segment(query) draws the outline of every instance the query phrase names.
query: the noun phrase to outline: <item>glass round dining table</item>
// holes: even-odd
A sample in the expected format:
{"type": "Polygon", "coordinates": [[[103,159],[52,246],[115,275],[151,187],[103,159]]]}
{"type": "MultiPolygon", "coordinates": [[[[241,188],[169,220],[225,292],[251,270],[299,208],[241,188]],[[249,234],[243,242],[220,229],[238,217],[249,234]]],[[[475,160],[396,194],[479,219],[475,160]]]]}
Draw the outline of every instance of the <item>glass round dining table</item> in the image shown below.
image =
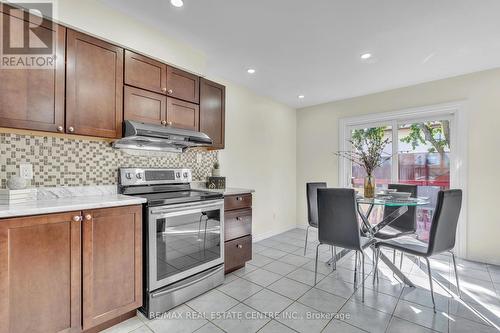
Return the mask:
{"type": "MultiPolygon", "coordinates": [[[[407,212],[409,207],[424,206],[430,203],[429,199],[423,197],[403,199],[399,198],[387,197],[365,198],[360,195],[357,199],[357,209],[363,223],[361,230],[364,237],[376,239],[376,233],[381,229],[389,225],[407,212]],[[379,222],[373,225],[369,223],[369,218],[375,206],[383,206],[396,208],[379,222]],[[367,209],[363,210],[363,206],[367,207],[367,209]]],[[[381,252],[379,259],[385,263],[402,282],[411,287],[415,286],[413,282],[406,276],[401,271],[394,263],[381,252]]],[[[351,251],[347,249],[344,249],[335,255],[327,264],[336,266],[336,262],[351,251]]]]}

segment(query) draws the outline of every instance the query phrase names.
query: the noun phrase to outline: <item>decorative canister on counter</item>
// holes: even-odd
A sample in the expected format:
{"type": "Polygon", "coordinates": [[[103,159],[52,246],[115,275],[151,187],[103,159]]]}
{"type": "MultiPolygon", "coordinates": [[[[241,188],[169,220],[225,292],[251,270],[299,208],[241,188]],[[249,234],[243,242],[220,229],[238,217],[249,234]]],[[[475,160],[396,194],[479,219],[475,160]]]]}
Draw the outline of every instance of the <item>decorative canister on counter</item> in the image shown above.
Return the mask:
{"type": "Polygon", "coordinates": [[[208,177],[208,179],[206,187],[209,189],[225,189],[226,185],[226,177],[215,177],[211,176],[213,177],[208,177]]]}

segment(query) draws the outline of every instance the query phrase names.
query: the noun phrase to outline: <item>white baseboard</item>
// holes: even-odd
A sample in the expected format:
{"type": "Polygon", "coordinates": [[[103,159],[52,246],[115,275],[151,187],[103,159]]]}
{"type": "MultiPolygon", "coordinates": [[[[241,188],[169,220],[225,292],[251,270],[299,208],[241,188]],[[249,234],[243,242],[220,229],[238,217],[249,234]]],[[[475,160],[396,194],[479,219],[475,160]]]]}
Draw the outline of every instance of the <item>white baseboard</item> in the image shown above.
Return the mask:
{"type": "Polygon", "coordinates": [[[294,229],[301,229],[305,230],[307,226],[308,225],[302,224],[298,225],[294,225],[285,227],[275,230],[256,235],[253,235],[252,242],[256,242],[269,238],[294,229]]]}

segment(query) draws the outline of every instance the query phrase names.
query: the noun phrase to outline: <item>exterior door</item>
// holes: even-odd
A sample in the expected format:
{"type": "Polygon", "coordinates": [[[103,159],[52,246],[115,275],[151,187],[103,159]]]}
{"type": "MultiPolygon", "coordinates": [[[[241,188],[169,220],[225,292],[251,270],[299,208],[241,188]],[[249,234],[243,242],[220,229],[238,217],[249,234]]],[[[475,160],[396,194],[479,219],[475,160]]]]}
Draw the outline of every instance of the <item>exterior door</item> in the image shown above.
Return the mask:
{"type": "Polygon", "coordinates": [[[78,332],[81,327],[81,232],[80,212],[69,212],[67,213],[1,220],[0,225],[0,332],[5,333],[29,332],[33,333],[60,332],[78,332]]]}
{"type": "Polygon", "coordinates": [[[202,78],[200,82],[200,131],[208,135],[213,141],[212,148],[222,149],[224,148],[225,140],[225,87],[219,84],[202,78]]]}
{"type": "Polygon", "coordinates": [[[123,49],[87,35],[68,29],[67,34],[66,115],[66,132],[75,134],[114,138],[121,138],[123,111],[123,49]]]}
{"type": "Polygon", "coordinates": [[[121,207],[84,211],[83,218],[83,330],[92,327],[112,319],[118,316],[138,308],[142,305],[142,206],[127,206],[121,207]]]}
{"type": "MultiPolygon", "coordinates": [[[[24,129],[58,132],[64,132],[64,69],[66,28],[58,25],[47,20],[43,20],[41,25],[37,29],[37,34],[53,35],[55,48],[53,53],[56,57],[54,66],[49,69],[17,69],[0,68],[0,127],[8,127],[24,129]]],[[[26,18],[9,14],[12,7],[2,4],[0,8],[0,15],[2,15],[2,22],[17,21],[21,26],[24,22],[32,22],[33,18],[30,16],[26,18]]],[[[10,33],[15,40],[23,40],[23,32],[13,29],[10,33]]],[[[39,17],[34,24],[39,25],[39,17]]],[[[1,34],[3,35],[3,27],[0,27],[1,34]]]]}

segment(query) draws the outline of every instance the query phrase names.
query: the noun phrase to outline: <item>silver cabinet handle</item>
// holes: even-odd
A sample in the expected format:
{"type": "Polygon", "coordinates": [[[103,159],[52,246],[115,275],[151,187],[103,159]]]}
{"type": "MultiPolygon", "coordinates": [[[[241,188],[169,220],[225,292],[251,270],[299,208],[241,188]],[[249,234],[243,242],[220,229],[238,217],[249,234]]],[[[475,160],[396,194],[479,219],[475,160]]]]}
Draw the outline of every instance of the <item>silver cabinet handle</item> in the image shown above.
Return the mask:
{"type": "Polygon", "coordinates": [[[238,250],[239,249],[243,248],[243,245],[239,244],[237,246],[238,250]]]}
{"type": "Polygon", "coordinates": [[[162,125],[166,125],[168,123],[164,120],[162,120],[161,123],[162,125]]]}
{"type": "Polygon", "coordinates": [[[57,129],[58,132],[63,132],[64,128],[62,126],[58,126],[57,129]]]}
{"type": "Polygon", "coordinates": [[[167,88],[165,87],[164,86],[161,90],[163,91],[161,92],[167,92],[167,88]]]}
{"type": "Polygon", "coordinates": [[[170,95],[173,94],[173,90],[171,89],[170,89],[166,92],[170,95]]]}
{"type": "Polygon", "coordinates": [[[73,218],[72,218],[74,222],[79,222],[83,219],[82,218],[81,216],[73,216],[73,218]]]}
{"type": "Polygon", "coordinates": [[[73,126],[70,126],[68,129],[69,132],[73,133],[75,129],[74,128],[73,126]]]}
{"type": "Polygon", "coordinates": [[[85,220],[89,221],[92,220],[92,216],[90,214],[86,214],[88,215],[85,215],[85,220]]]}
{"type": "Polygon", "coordinates": [[[243,199],[243,197],[239,196],[237,197],[236,198],[237,201],[242,201],[243,199]]]}

